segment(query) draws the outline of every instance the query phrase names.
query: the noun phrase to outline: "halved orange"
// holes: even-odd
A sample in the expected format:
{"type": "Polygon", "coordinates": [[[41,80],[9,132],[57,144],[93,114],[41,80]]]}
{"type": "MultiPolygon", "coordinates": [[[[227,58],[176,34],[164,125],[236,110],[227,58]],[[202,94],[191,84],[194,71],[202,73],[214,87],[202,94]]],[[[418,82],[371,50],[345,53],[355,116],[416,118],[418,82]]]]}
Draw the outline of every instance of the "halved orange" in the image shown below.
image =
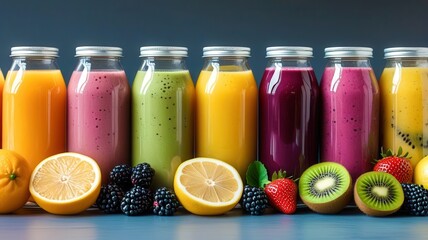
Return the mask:
{"type": "Polygon", "coordinates": [[[47,158],[37,165],[31,176],[30,185],[30,191],[34,199],[39,206],[48,212],[55,214],[76,214],[85,210],[95,203],[100,191],[101,183],[101,173],[98,164],[90,157],[81,154],[70,152],[55,155],[47,158]]]}
{"type": "Polygon", "coordinates": [[[220,160],[209,158],[196,158],[182,162],[177,169],[174,180],[174,190],[179,200],[185,209],[194,214],[201,215],[216,215],[223,214],[234,208],[239,201],[241,197],[243,189],[243,185],[242,180],[237,170],[230,165],[220,160]]]}

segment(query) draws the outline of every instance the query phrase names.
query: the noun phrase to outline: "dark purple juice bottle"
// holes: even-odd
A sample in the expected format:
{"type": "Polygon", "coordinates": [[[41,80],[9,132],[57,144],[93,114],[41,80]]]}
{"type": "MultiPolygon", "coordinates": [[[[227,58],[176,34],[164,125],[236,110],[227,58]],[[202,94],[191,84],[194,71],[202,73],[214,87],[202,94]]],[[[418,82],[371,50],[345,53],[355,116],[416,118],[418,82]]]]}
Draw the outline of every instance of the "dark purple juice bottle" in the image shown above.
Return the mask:
{"type": "Polygon", "coordinates": [[[317,162],[317,100],[319,91],[316,78],[308,59],[312,57],[312,48],[304,47],[269,47],[267,50],[267,57],[269,61],[260,84],[259,101],[260,130],[259,146],[260,160],[267,166],[269,177],[274,172],[280,170],[285,170],[288,176],[292,176],[298,178],[305,169],[317,162]]]}

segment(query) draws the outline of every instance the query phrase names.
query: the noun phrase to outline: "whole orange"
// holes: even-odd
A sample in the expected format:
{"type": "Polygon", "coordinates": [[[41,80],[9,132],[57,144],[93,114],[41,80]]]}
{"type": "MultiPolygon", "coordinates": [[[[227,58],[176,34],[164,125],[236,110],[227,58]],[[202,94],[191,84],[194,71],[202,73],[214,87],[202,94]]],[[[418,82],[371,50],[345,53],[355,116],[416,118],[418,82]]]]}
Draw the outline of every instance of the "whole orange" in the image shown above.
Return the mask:
{"type": "Polygon", "coordinates": [[[29,186],[31,174],[31,171],[29,166],[25,159],[18,154],[9,150],[0,149],[0,213],[10,213],[22,208],[30,197],[29,186]]]}

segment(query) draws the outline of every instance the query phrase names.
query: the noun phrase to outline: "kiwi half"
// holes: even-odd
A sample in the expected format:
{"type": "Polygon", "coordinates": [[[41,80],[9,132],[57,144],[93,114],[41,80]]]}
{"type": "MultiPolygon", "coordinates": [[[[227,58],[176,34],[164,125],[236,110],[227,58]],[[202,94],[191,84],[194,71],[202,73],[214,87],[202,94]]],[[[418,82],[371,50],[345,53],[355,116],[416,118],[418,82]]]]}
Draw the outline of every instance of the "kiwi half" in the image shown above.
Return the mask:
{"type": "Polygon", "coordinates": [[[356,181],[354,189],[354,199],[356,204],[361,211],[370,216],[384,216],[389,215],[399,210],[404,201],[404,194],[400,183],[393,175],[383,172],[377,172],[373,171],[362,174],[356,181]]]}
{"type": "Polygon", "coordinates": [[[332,162],[322,162],[314,165],[305,170],[301,176],[299,182],[299,195],[303,202],[312,210],[318,213],[331,214],[339,212],[348,204],[352,197],[352,179],[345,167],[340,164],[332,162]]]}

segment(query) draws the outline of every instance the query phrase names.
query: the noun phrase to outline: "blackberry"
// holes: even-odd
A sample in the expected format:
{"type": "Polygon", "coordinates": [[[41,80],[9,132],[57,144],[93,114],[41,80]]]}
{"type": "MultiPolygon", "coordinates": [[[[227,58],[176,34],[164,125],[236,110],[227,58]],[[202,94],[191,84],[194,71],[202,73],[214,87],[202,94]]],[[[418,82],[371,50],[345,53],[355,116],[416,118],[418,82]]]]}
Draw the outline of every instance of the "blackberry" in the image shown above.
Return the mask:
{"type": "Polygon", "coordinates": [[[165,187],[163,187],[156,190],[154,197],[153,209],[153,213],[160,216],[172,216],[177,210],[179,206],[179,203],[175,195],[172,191],[165,187]]]}
{"type": "Polygon", "coordinates": [[[120,206],[121,206],[121,202],[124,196],[124,194],[122,190],[118,185],[114,184],[109,184],[101,187],[101,190],[98,196],[96,203],[99,209],[106,213],[118,213],[121,211],[120,206]]]}
{"type": "Polygon", "coordinates": [[[428,192],[422,185],[412,184],[408,184],[404,183],[402,184],[401,184],[403,189],[405,198],[403,203],[402,210],[407,213],[411,215],[420,216],[427,216],[428,214],[428,192]]]}
{"type": "Polygon", "coordinates": [[[125,164],[115,166],[111,171],[110,174],[110,180],[111,182],[116,184],[120,187],[125,191],[129,190],[132,186],[131,181],[132,169],[129,165],[125,164]]]}
{"type": "Polygon", "coordinates": [[[150,187],[155,171],[148,163],[142,163],[140,164],[139,164],[133,168],[132,169],[131,181],[134,186],[141,186],[146,188],[150,187]]]}
{"type": "Polygon", "coordinates": [[[244,212],[248,213],[252,215],[262,215],[267,207],[268,207],[268,199],[264,191],[261,189],[257,187],[253,187],[249,185],[245,185],[242,198],[241,201],[241,206],[244,211],[244,212]]]}
{"type": "Polygon", "coordinates": [[[121,202],[121,206],[120,206],[123,213],[129,216],[132,216],[141,215],[148,212],[151,208],[153,202],[153,198],[152,193],[150,190],[140,186],[135,186],[129,190],[125,195],[121,202]]]}

